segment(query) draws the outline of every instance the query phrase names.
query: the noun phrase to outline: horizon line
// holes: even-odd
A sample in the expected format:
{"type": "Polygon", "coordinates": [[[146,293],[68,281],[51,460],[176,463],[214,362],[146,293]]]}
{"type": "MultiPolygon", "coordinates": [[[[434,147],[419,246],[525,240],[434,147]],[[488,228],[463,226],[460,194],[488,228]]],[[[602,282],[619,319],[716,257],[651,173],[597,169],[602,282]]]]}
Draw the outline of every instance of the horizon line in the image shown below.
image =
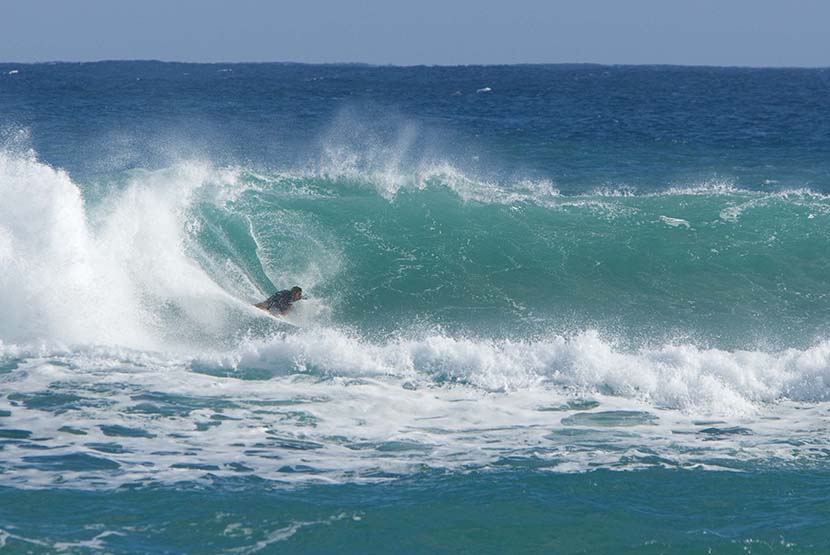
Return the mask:
{"type": "Polygon", "coordinates": [[[784,69],[823,70],[830,69],[830,65],[819,66],[803,65],[746,65],[728,64],[724,65],[712,64],[648,63],[563,62],[532,62],[451,64],[433,63],[403,64],[390,63],[348,62],[341,61],[335,62],[260,61],[190,61],[150,58],[104,58],[92,60],[45,60],[24,62],[14,61],[0,61],[0,65],[19,65],[24,66],[70,64],[127,63],[149,63],[203,65],[288,65],[311,66],[357,66],[371,68],[422,68],[504,67],[511,66],[584,66],[607,67],[647,67],[737,69],[784,69]]]}

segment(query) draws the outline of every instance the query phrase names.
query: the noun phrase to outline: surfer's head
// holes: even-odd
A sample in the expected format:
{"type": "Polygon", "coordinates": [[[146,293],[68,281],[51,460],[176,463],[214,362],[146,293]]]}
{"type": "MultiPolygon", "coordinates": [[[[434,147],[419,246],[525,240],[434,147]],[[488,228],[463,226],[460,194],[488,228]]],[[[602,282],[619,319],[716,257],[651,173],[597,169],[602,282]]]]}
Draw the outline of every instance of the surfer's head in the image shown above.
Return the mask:
{"type": "Polygon", "coordinates": [[[294,286],[291,290],[291,295],[292,301],[297,301],[301,299],[302,299],[302,289],[298,286],[294,286]]]}

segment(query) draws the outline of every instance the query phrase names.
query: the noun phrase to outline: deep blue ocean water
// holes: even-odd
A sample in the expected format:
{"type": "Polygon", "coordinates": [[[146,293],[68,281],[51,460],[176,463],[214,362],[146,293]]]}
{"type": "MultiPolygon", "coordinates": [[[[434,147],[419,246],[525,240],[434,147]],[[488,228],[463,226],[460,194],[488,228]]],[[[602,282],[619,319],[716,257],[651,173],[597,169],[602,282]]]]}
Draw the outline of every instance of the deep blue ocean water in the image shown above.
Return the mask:
{"type": "Polygon", "coordinates": [[[23,65],[0,62],[0,549],[4,553],[426,553],[830,553],[830,74],[829,70],[593,66],[387,67],[331,65],[106,62],[23,65]],[[250,304],[296,283],[308,296],[283,322],[262,314],[250,304]]]}

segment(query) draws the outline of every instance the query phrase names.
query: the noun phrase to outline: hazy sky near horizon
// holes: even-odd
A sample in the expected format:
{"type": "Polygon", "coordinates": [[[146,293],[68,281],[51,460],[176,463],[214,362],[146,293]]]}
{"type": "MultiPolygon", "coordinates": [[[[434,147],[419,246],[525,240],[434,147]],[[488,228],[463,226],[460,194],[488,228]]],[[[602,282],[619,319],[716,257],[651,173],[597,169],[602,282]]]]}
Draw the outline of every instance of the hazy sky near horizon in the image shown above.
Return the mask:
{"type": "Polygon", "coordinates": [[[252,61],[361,62],[376,64],[473,64],[590,62],[614,64],[666,64],[780,66],[830,66],[830,3],[826,0],[704,0],[688,1],[662,0],[514,0],[507,2],[488,0],[347,1],[325,0],[276,1],[256,0],[153,0],[131,1],[97,0],[20,0],[0,3],[0,61],[25,62],[62,60],[143,59],[208,62],[252,61]]]}

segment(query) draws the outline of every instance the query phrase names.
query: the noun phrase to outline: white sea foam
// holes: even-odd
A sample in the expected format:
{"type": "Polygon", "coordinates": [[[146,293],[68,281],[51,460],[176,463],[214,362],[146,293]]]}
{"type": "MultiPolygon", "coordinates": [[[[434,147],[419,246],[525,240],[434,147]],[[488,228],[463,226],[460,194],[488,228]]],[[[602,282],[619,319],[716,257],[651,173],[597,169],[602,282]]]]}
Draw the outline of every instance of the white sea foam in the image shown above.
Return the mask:
{"type": "Polygon", "coordinates": [[[684,185],[671,185],[655,191],[643,190],[627,185],[598,187],[583,195],[572,195],[576,197],[614,197],[618,198],[635,197],[679,197],[686,196],[701,197],[733,197],[755,203],[768,199],[773,199],[777,198],[795,200],[814,201],[827,201],[830,196],[806,187],[787,188],[767,191],[743,188],[736,186],[731,180],[723,179],[710,179],[684,185]]]}
{"type": "Polygon", "coordinates": [[[722,179],[713,179],[690,185],[676,185],[672,186],[653,194],[661,196],[708,196],[731,195],[747,192],[735,186],[731,181],[722,179]]]}
{"type": "Polygon", "coordinates": [[[765,191],[741,188],[728,179],[710,179],[684,185],[673,185],[655,190],[640,190],[627,184],[597,187],[585,193],[563,195],[554,183],[547,179],[511,179],[502,181],[482,178],[466,173],[448,161],[423,158],[414,162],[408,158],[408,150],[414,140],[414,130],[409,129],[402,132],[394,146],[351,148],[334,139],[327,145],[318,164],[301,172],[285,174],[289,179],[300,180],[310,177],[327,179],[333,182],[344,180],[374,188],[384,198],[392,200],[401,192],[434,188],[447,188],[466,202],[511,205],[521,203],[530,203],[549,208],[558,208],[576,203],[602,203],[604,199],[639,197],[652,198],[689,196],[694,197],[733,198],[750,202],[745,208],[768,199],[783,199],[810,203],[827,201],[830,196],[805,187],[765,191]]]}
{"type": "Polygon", "coordinates": [[[699,414],[736,415],[754,414],[758,403],[772,403],[787,399],[812,402],[830,400],[830,341],[825,341],[805,350],[793,349],[775,352],[704,349],[687,343],[630,351],[617,348],[593,330],[568,338],[559,336],[533,341],[479,340],[430,335],[417,339],[400,339],[379,344],[361,340],[343,332],[328,328],[304,331],[265,341],[251,342],[215,360],[223,367],[235,370],[242,368],[281,369],[284,373],[309,372],[326,376],[363,377],[388,375],[406,379],[461,383],[490,391],[506,392],[552,386],[570,392],[600,392],[643,401],[651,405],[679,409],[699,414]]]}
{"type": "Polygon", "coordinates": [[[592,333],[529,344],[463,341],[438,336],[374,346],[330,331],[318,341],[301,333],[245,347],[225,361],[204,356],[199,361],[125,349],[87,348],[48,353],[17,353],[17,369],[0,375],[0,381],[16,395],[0,400],[2,428],[19,434],[5,447],[0,483],[24,487],[106,488],[133,482],[197,480],[209,475],[235,476],[251,474],[284,483],[370,481],[418,472],[424,467],[468,470],[521,459],[555,472],[579,472],[597,468],[630,469],[652,466],[739,469],[748,464],[828,464],[826,427],[830,345],[826,342],[804,351],[733,353],[678,345],[630,353],[617,350],[592,333]],[[266,369],[293,368],[290,372],[255,377],[257,364],[266,369]],[[48,450],[28,450],[29,437],[48,450]],[[80,467],[60,467],[64,455],[80,467]]]}
{"type": "Polygon", "coordinates": [[[684,227],[687,229],[691,228],[690,224],[686,219],[672,217],[661,215],[660,220],[667,225],[671,227],[684,227]]]}
{"type": "Polygon", "coordinates": [[[401,192],[434,188],[444,188],[450,190],[465,202],[474,202],[509,205],[528,202],[546,206],[554,206],[554,202],[560,197],[560,192],[551,181],[525,179],[507,184],[473,178],[446,162],[421,162],[415,170],[406,169],[389,162],[381,168],[367,169],[357,162],[355,156],[329,152],[329,156],[322,166],[309,173],[293,174],[293,179],[303,179],[309,177],[319,177],[333,181],[346,180],[372,187],[384,198],[391,201],[401,192]],[[335,155],[342,157],[336,159],[335,155]]]}
{"type": "Polygon", "coordinates": [[[0,282],[3,292],[0,296],[0,335],[8,340],[37,336],[61,336],[70,341],[94,341],[96,337],[105,342],[116,340],[113,330],[127,326],[126,335],[141,336],[140,331],[126,323],[118,323],[116,305],[132,307],[131,299],[133,293],[126,284],[123,274],[102,262],[89,234],[81,194],[65,173],[37,162],[33,156],[15,157],[0,154],[0,241],[0,282]]]}
{"type": "MultiPolygon", "coordinates": [[[[19,154],[0,152],[0,292],[0,337],[7,341],[52,340],[70,344],[114,344],[145,348],[171,346],[171,333],[181,333],[188,320],[194,329],[227,331],[229,312],[240,311],[245,305],[217,284],[195,260],[188,236],[198,223],[187,213],[195,190],[206,187],[221,187],[234,183],[234,173],[217,171],[200,164],[185,164],[160,172],[138,172],[128,184],[90,210],[68,174],[38,161],[33,153],[19,154]],[[165,312],[176,311],[179,320],[172,329],[159,319],[165,312]]],[[[256,291],[256,287],[245,280],[245,273],[229,267],[224,274],[237,278],[235,294],[256,291]]]]}
{"type": "Polygon", "coordinates": [[[287,526],[267,533],[265,538],[252,545],[232,549],[228,552],[235,553],[239,553],[245,555],[258,552],[271,545],[286,540],[290,538],[303,528],[312,526],[329,525],[335,522],[348,518],[359,519],[355,514],[350,516],[345,513],[340,513],[324,520],[295,522],[287,526]]]}

